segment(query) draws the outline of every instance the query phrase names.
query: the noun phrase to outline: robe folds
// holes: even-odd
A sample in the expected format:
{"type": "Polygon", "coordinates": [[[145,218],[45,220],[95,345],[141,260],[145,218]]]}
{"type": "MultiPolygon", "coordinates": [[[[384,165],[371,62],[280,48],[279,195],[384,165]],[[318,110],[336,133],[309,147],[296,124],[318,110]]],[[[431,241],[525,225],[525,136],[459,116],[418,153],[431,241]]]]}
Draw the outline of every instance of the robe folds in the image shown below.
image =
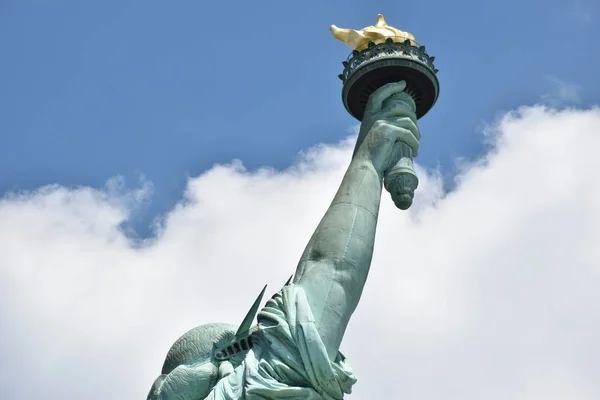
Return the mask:
{"type": "Polygon", "coordinates": [[[345,394],[349,394],[356,379],[350,367],[340,352],[334,361],[330,361],[325,347],[317,331],[312,313],[304,291],[301,287],[291,284],[284,287],[268,301],[258,315],[258,330],[253,336],[253,347],[247,354],[243,362],[229,375],[219,380],[206,399],[211,400],[264,400],[268,399],[329,400],[342,400],[345,394]]]}

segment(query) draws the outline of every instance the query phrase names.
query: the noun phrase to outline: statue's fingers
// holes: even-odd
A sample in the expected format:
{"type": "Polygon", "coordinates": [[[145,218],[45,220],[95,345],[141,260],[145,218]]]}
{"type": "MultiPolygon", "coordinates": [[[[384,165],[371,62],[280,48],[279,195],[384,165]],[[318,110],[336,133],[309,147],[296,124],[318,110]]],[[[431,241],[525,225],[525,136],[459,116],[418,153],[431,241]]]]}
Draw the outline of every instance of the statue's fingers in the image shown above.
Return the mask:
{"type": "Polygon", "coordinates": [[[380,119],[403,118],[408,118],[413,121],[416,126],[417,122],[417,118],[416,114],[412,111],[408,105],[402,102],[396,102],[389,106],[387,106],[382,110],[376,113],[375,114],[375,118],[380,119]]]}
{"type": "Polygon", "coordinates": [[[370,96],[366,107],[365,114],[371,114],[381,110],[382,104],[386,99],[395,94],[401,92],[405,89],[406,85],[406,81],[400,81],[398,82],[392,82],[385,85],[379,88],[373,92],[370,96]]]}
{"type": "Polygon", "coordinates": [[[420,131],[417,125],[413,119],[406,117],[397,117],[395,116],[385,119],[390,123],[397,126],[410,130],[413,135],[420,141],[421,136],[420,131]]]}
{"type": "Polygon", "coordinates": [[[415,125],[410,119],[406,118],[398,119],[386,120],[385,124],[387,128],[392,132],[396,140],[406,143],[413,151],[413,157],[416,157],[418,155],[419,143],[418,130],[415,125]]]}

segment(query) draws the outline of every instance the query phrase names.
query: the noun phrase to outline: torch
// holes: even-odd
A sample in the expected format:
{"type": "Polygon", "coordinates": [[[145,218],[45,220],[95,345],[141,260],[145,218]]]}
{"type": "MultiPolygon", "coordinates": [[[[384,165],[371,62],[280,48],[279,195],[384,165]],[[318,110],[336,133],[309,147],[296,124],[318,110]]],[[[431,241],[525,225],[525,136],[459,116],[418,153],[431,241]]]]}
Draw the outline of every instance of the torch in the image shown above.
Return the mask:
{"type": "MultiPolygon", "coordinates": [[[[409,107],[416,109],[417,120],[422,117],[435,105],[439,92],[439,83],[436,75],[438,71],[433,64],[434,58],[427,54],[424,47],[417,43],[413,35],[390,26],[386,22],[380,13],[376,25],[367,27],[359,31],[348,29],[341,29],[332,24],[331,30],[335,38],[343,42],[352,48],[353,52],[343,64],[344,70],[339,76],[343,83],[342,94],[343,103],[347,111],[358,120],[362,121],[366,106],[370,96],[377,89],[390,82],[405,81],[407,85],[404,92],[385,100],[384,107],[393,102],[400,102],[409,107]]],[[[411,206],[418,181],[413,164],[414,155],[410,146],[405,143],[400,143],[401,159],[384,177],[384,185],[398,208],[405,210],[411,206]]]]}

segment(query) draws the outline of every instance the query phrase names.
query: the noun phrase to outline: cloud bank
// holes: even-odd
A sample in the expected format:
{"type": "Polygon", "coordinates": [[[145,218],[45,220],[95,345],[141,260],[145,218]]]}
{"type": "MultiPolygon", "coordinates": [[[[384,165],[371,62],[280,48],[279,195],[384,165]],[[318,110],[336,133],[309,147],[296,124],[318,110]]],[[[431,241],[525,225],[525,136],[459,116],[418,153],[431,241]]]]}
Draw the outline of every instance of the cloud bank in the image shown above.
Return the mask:
{"type": "MultiPolygon", "coordinates": [[[[464,166],[453,191],[445,194],[438,174],[420,169],[418,196],[410,212],[399,212],[385,192],[374,259],[366,290],[341,348],[360,378],[350,399],[517,399],[600,399],[600,344],[600,174],[600,110],[560,110],[536,106],[509,113],[484,132],[491,148],[483,158],[464,166]]],[[[129,192],[113,180],[106,191],[50,186],[31,193],[11,194],[0,201],[0,386],[3,398],[15,400],[46,399],[143,399],[160,369],[166,352],[175,339],[191,327],[212,321],[239,323],[265,282],[271,293],[279,289],[294,270],[300,254],[336,190],[352,151],[352,138],[338,144],[318,146],[303,153],[295,165],[282,172],[266,168],[248,172],[240,162],[217,166],[190,181],[183,201],[157,224],[157,237],[141,245],[132,243],[119,227],[148,193],[147,187],[129,192]]]]}

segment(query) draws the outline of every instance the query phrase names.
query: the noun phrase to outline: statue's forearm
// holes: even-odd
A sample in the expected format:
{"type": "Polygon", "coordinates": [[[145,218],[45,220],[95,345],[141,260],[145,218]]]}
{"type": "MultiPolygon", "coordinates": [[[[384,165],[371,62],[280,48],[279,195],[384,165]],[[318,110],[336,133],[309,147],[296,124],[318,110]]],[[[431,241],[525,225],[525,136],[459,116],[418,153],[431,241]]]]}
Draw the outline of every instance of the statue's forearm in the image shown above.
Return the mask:
{"type": "Polygon", "coordinates": [[[367,277],[371,261],[382,188],[382,174],[367,157],[358,152],[352,161],[333,201],[310,240],[298,265],[294,281],[305,290],[321,337],[326,345],[330,359],[334,358],[337,352],[350,317],[357,305],[367,277]]]}

